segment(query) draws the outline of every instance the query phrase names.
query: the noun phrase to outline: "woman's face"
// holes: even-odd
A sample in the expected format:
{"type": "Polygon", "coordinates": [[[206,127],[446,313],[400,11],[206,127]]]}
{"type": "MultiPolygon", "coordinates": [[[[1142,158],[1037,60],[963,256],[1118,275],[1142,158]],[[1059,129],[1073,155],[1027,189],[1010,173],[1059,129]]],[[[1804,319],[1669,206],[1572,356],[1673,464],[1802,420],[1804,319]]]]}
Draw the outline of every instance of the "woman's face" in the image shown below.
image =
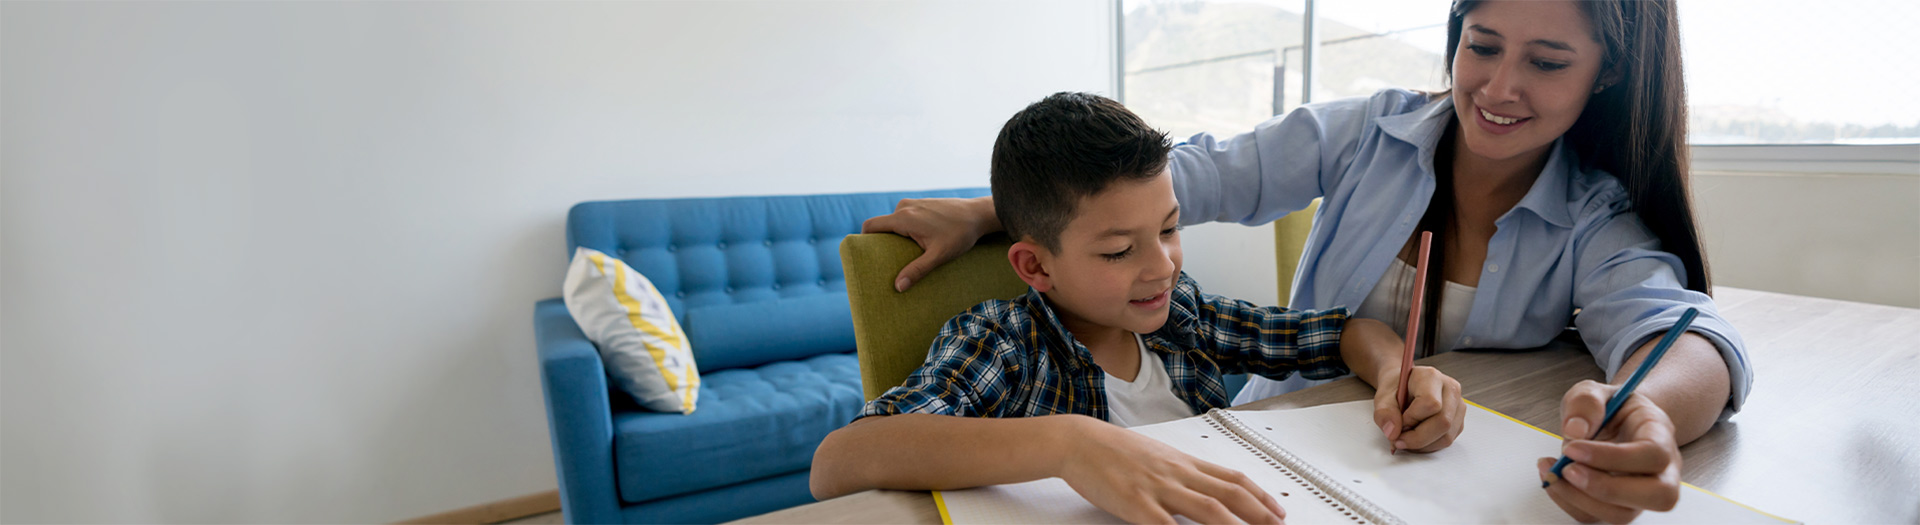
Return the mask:
{"type": "Polygon", "coordinates": [[[1465,16],[1453,66],[1454,88],[1451,92],[1462,138],[1471,154],[1491,160],[1507,160],[1527,154],[1540,154],[1575,123],[1596,87],[1602,59],[1602,45],[1596,41],[1586,17],[1572,1],[1498,0],[1481,3],[1465,16]]]}

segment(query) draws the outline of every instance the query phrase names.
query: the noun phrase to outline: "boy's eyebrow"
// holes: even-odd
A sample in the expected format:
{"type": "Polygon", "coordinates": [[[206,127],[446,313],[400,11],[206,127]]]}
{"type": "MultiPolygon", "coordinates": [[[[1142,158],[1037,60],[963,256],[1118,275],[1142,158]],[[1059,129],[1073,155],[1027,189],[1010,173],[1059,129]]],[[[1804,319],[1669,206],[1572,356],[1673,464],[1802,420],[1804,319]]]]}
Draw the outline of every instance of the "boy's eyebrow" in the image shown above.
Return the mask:
{"type": "MultiPolygon", "coordinates": [[[[1555,49],[1571,52],[1576,51],[1573,47],[1566,43],[1560,41],[1541,39],[1535,39],[1527,43],[1531,45],[1536,44],[1555,49]]],[[[1477,25],[1468,26],[1470,30],[1496,37],[1504,36],[1492,29],[1477,25]]]]}
{"type": "MultiPolygon", "coordinates": [[[[1097,240],[1118,236],[1128,236],[1132,234],[1133,230],[1118,228],[1113,228],[1105,231],[1095,238],[1097,240]]],[[[1163,221],[1171,219],[1177,215],[1180,209],[1177,204],[1166,216],[1163,221]]]]}

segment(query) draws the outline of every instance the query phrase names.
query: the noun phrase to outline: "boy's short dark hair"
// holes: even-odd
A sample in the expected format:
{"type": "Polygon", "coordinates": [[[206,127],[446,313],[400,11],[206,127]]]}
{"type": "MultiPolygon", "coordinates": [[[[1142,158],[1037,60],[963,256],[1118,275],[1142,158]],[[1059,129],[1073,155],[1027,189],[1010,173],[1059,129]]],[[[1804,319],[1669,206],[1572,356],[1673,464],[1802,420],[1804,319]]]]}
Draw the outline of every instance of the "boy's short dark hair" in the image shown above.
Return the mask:
{"type": "Polygon", "coordinates": [[[1059,92],[1026,107],[1004,125],[996,141],[991,159],[991,190],[998,219],[1013,239],[1030,238],[1050,250],[1059,251],[1059,236],[1074,215],[1079,199],[1100,193],[1115,181],[1151,179],[1166,167],[1171,146],[1166,134],[1155,130],[1116,101],[1088,93],[1059,92]]]}

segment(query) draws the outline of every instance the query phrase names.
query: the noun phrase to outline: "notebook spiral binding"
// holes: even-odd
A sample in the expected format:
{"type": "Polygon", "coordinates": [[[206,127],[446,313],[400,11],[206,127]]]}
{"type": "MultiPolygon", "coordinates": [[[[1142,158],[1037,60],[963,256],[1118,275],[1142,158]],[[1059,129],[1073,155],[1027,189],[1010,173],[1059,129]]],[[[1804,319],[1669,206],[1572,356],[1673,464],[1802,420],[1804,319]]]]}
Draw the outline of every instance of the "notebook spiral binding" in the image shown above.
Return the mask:
{"type": "Polygon", "coordinates": [[[1223,433],[1231,435],[1244,442],[1251,442],[1254,453],[1266,457],[1270,462],[1277,461],[1284,467],[1293,471],[1333,499],[1330,503],[1343,507],[1365,523],[1380,525],[1404,525],[1402,520],[1334,481],[1330,477],[1244,425],[1230,413],[1216,408],[1209,411],[1206,420],[1223,433]]]}

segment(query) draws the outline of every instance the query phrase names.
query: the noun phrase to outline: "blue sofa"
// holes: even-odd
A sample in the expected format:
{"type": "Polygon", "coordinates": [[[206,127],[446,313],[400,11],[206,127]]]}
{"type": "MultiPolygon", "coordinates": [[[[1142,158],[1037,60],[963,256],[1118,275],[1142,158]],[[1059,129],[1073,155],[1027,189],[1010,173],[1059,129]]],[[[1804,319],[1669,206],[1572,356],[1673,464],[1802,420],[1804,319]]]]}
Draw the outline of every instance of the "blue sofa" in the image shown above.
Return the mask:
{"type": "Polygon", "coordinates": [[[588,202],[573,206],[567,219],[567,255],[582,245],[620,258],[655,283],[688,335],[702,378],[696,411],[688,415],[644,411],[608,380],[595,346],[585,338],[558,297],[537,303],[534,314],[535,334],[564,515],[569,523],[717,523],[813,502],[807,484],[813,453],[826,434],[848,423],[863,403],[852,326],[837,245],[845,235],[858,232],[864,219],[892,212],[901,198],[982,196],[986,188],[941,191],[793,196],[639,200],[588,202]]]}

